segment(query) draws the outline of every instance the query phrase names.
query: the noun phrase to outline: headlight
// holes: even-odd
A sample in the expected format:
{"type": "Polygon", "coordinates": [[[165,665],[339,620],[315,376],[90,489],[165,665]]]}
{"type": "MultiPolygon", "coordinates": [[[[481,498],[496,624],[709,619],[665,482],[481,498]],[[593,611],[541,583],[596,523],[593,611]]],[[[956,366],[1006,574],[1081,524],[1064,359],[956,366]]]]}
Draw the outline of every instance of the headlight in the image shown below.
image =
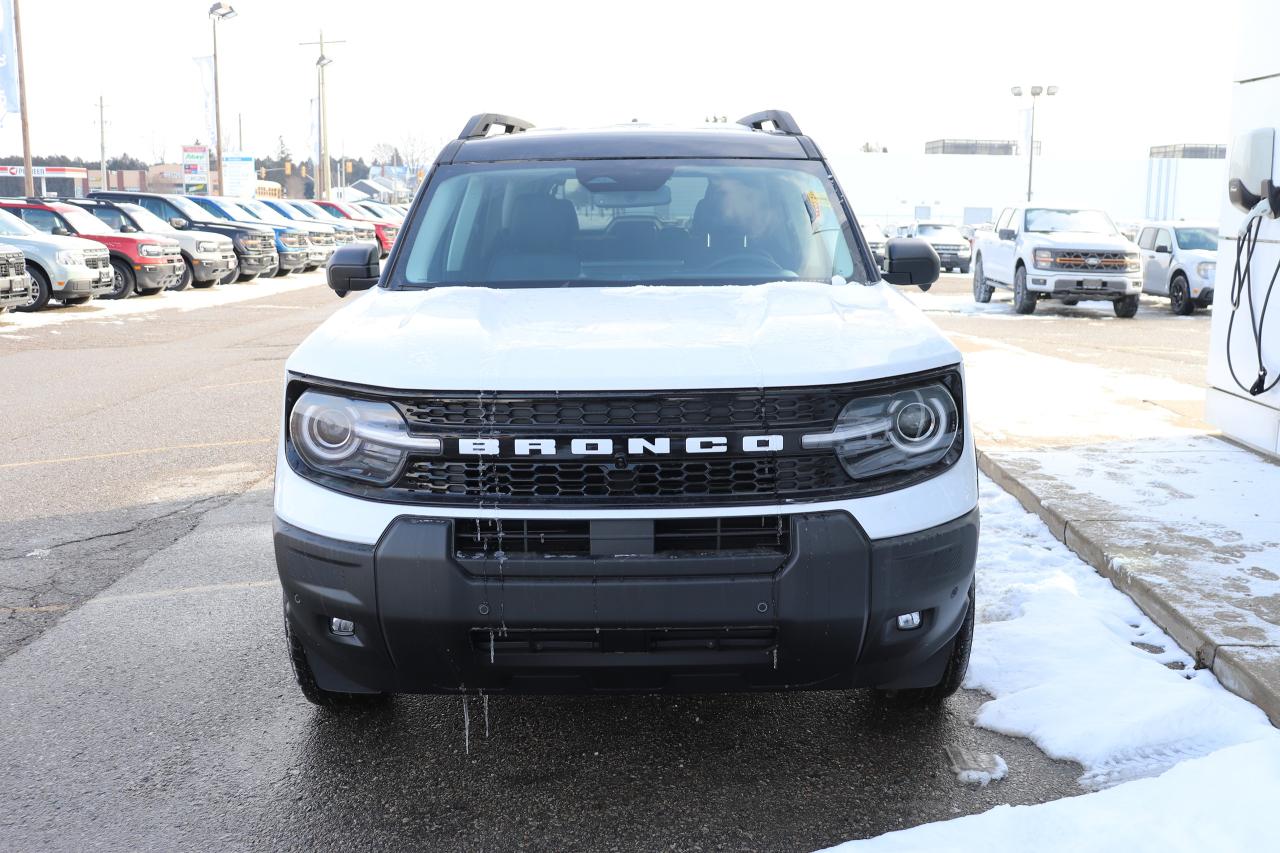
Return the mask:
{"type": "Polygon", "coordinates": [[[1126,271],[1138,271],[1140,268],[1140,255],[1137,253],[1125,253],[1126,265],[1126,271]]]}
{"type": "Polygon", "coordinates": [[[1053,262],[1053,252],[1048,249],[1035,249],[1033,253],[1034,264],[1037,268],[1046,269],[1052,268],[1053,262]]]}
{"type": "Polygon", "coordinates": [[[202,241],[197,244],[197,251],[200,253],[214,253],[219,251],[219,244],[211,241],[202,241]]]}
{"type": "Polygon", "coordinates": [[[935,383],[917,388],[857,399],[846,405],[838,417],[835,428],[831,433],[805,435],[801,441],[805,449],[832,448],[848,475],[855,480],[863,481],[894,473],[918,470],[946,461],[954,462],[960,451],[960,414],[954,398],[946,385],[935,383]]]}
{"type": "Polygon", "coordinates": [[[64,265],[83,265],[85,262],[85,257],[83,252],[75,251],[60,251],[56,253],[55,258],[58,263],[64,265]]]}
{"type": "Polygon", "coordinates": [[[290,439],[302,460],[315,470],[341,477],[387,486],[394,481],[409,453],[438,455],[442,450],[441,439],[412,436],[400,413],[390,403],[353,399],[308,389],[296,402],[289,418],[290,439]]]}
{"type": "Polygon", "coordinates": [[[1201,279],[1209,279],[1214,277],[1216,273],[1216,262],[1201,262],[1196,267],[1197,273],[1201,279]]]}
{"type": "Polygon", "coordinates": [[[146,257],[158,257],[167,253],[165,247],[159,244],[143,244],[139,246],[139,255],[146,257]]]}

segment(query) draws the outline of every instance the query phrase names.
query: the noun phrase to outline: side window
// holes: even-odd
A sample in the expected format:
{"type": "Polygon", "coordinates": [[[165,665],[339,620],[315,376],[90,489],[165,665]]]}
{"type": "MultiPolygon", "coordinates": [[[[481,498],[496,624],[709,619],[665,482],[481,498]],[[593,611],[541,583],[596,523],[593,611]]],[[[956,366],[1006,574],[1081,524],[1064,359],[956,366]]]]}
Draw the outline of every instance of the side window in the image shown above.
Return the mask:
{"type": "Polygon", "coordinates": [[[996,228],[997,233],[1002,230],[1008,227],[1008,223],[1011,217],[1012,209],[1008,208],[1005,208],[997,221],[996,228]]]}
{"type": "Polygon", "coordinates": [[[111,208],[95,208],[91,211],[95,216],[114,230],[119,231],[125,223],[123,216],[119,210],[111,208]]]}
{"type": "Polygon", "coordinates": [[[1171,251],[1173,245],[1171,233],[1168,229],[1160,229],[1157,234],[1155,242],[1156,246],[1171,251]]]}
{"type": "Polygon", "coordinates": [[[64,227],[59,217],[51,211],[33,208],[21,209],[22,218],[33,227],[48,234],[52,234],[55,228],[64,227]]]}
{"type": "Polygon", "coordinates": [[[146,197],[137,199],[141,206],[153,214],[167,221],[175,215],[168,203],[161,199],[146,197]]]}
{"type": "Polygon", "coordinates": [[[1155,229],[1150,227],[1142,229],[1137,242],[1140,248],[1149,250],[1154,247],[1155,239],[1155,229]]]}

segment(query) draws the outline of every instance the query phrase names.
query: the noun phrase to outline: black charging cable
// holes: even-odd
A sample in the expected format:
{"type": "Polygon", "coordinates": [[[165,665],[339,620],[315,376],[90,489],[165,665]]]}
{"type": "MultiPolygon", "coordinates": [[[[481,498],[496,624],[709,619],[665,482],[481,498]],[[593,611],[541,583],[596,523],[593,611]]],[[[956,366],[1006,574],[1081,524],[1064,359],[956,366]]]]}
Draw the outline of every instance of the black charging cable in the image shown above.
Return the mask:
{"type": "Polygon", "coordinates": [[[1280,261],[1278,261],[1263,298],[1260,312],[1255,309],[1252,282],[1252,263],[1254,251],[1262,228],[1263,216],[1255,215],[1247,223],[1237,242],[1235,264],[1230,295],[1232,309],[1228,325],[1226,345],[1228,366],[1233,379],[1240,389],[1255,397],[1267,393],[1280,384],[1280,370],[1271,384],[1267,384],[1268,374],[1262,351],[1262,335],[1270,301],[1277,279],[1280,275],[1280,261]],[[1247,297],[1250,319],[1250,327],[1257,355],[1257,375],[1253,383],[1247,387],[1239,378],[1232,360],[1232,340],[1234,324],[1242,296],[1247,297]]]}

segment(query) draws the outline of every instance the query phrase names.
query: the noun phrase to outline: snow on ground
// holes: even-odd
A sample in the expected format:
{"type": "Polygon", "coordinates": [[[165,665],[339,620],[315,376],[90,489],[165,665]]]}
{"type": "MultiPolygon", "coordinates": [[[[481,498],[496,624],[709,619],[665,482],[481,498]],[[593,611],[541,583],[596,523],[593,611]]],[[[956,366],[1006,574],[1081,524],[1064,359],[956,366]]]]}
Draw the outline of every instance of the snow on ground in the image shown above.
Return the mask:
{"type": "MultiPolygon", "coordinates": [[[[970,293],[904,291],[910,300],[927,313],[974,315],[1000,319],[1016,319],[1020,321],[1042,321],[1073,320],[1078,322],[1080,318],[1107,320],[1117,320],[1111,302],[1104,300],[1086,300],[1069,307],[1058,301],[1042,301],[1038,303],[1036,312],[1030,315],[1018,315],[1013,309],[1011,292],[1007,290],[997,290],[989,303],[976,303],[970,293]]],[[[1168,301],[1162,298],[1144,297],[1141,304],[1146,308],[1167,309],[1168,301]]],[[[1177,319],[1191,320],[1190,316],[1177,319]]]]}
{"type": "Polygon", "coordinates": [[[180,291],[166,291],[150,296],[134,296],[124,300],[95,299],[81,306],[66,306],[53,302],[43,311],[28,313],[7,312],[0,315],[0,335],[7,334],[22,337],[22,331],[80,321],[95,321],[122,324],[129,318],[158,311],[173,309],[187,311],[242,302],[324,284],[323,272],[322,273],[292,274],[284,277],[215,286],[211,288],[180,291]]]}
{"type": "Polygon", "coordinates": [[[1192,661],[1127,598],[1052,537],[1041,521],[984,476],[981,481],[982,534],[978,560],[978,622],[967,685],[994,697],[980,708],[975,724],[1002,733],[1030,738],[1048,755],[1082,764],[1081,787],[1094,793],[1034,806],[1001,806],[983,814],[923,826],[834,848],[846,852],[911,850],[1192,850],[1265,849],[1274,843],[1275,802],[1280,795],[1280,736],[1259,709],[1223,689],[1208,670],[1194,670],[1192,661]]]}

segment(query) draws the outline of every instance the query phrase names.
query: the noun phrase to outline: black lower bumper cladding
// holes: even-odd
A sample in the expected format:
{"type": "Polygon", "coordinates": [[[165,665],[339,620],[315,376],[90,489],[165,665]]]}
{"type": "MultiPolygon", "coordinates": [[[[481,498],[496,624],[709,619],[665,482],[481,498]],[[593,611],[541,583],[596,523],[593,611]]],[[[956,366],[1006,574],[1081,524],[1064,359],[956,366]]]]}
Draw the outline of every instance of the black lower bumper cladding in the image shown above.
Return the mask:
{"type": "Polygon", "coordinates": [[[787,553],[759,549],[739,553],[675,551],[602,556],[597,553],[550,557],[521,553],[476,557],[457,547],[453,520],[415,517],[397,518],[376,546],[356,545],[317,536],[276,519],[275,548],[288,618],[322,689],[345,692],[450,693],[464,691],[559,693],[631,691],[694,692],[930,686],[940,680],[952,642],[963,621],[973,580],[978,536],[978,509],[950,522],[915,534],[872,541],[848,513],[836,511],[785,515],[787,553]],[[333,634],[329,624],[335,617],[355,624],[351,635],[333,634]],[[919,627],[899,629],[898,615],[920,612],[919,627]]]}

